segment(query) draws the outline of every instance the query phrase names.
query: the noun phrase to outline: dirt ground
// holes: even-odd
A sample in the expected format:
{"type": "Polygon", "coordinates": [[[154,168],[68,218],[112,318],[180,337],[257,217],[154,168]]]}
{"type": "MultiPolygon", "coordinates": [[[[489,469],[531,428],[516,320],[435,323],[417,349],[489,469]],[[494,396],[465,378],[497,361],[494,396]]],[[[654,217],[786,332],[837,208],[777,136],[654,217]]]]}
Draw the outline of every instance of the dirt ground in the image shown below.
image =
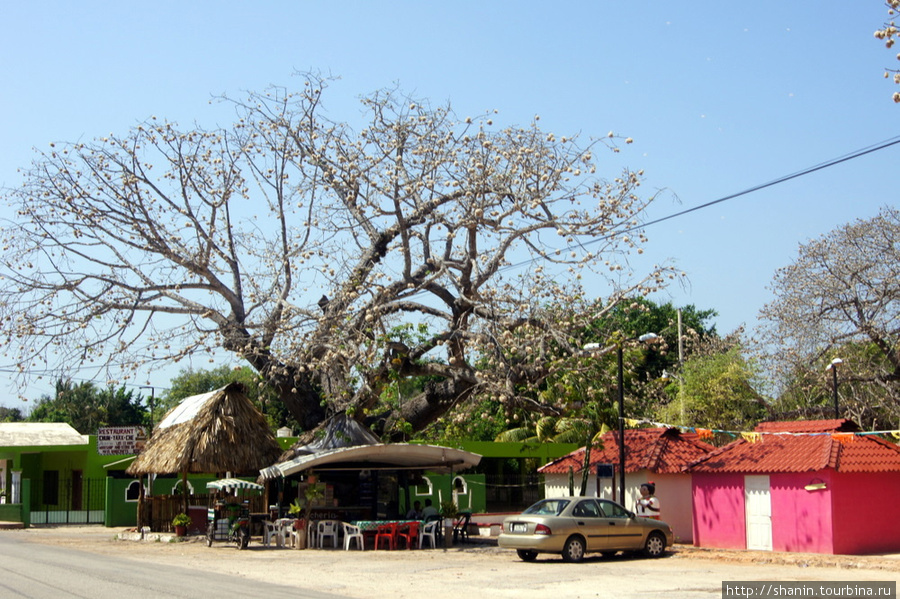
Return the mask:
{"type": "Polygon", "coordinates": [[[565,564],[556,556],[543,556],[535,563],[520,562],[514,552],[486,543],[460,545],[451,549],[386,551],[298,550],[262,546],[255,537],[246,551],[239,551],[232,545],[219,542],[208,548],[199,536],[176,542],[122,540],[118,536],[121,530],[95,527],[37,527],[16,531],[1,531],[0,535],[21,535],[31,542],[45,543],[168,566],[181,566],[362,599],[381,597],[442,599],[485,596],[524,599],[550,596],[568,598],[611,596],[624,597],[644,597],[664,591],[668,597],[721,596],[722,580],[815,580],[856,581],[897,580],[900,575],[900,556],[843,556],[699,549],[677,544],[666,558],[653,560],[620,555],[610,559],[591,557],[582,564],[565,564]]]}

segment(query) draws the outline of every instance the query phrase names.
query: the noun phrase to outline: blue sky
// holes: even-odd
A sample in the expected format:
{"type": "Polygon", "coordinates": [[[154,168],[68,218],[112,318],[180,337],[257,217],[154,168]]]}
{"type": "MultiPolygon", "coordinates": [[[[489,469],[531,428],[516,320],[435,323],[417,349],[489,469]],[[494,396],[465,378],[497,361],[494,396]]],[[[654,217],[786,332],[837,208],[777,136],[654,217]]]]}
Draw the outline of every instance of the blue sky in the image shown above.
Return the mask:
{"type": "MultiPolygon", "coordinates": [[[[317,2],[37,2],[6,2],[0,13],[0,187],[20,184],[17,168],[29,166],[35,147],[46,148],[50,141],[86,140],[127,129],[151,115],[205,126],[228,125],[232,114],[210,100],[214,95],[298,84],[294,71],[317,70],[340,77],[325,100],[333,119],[355,119],[360,95],[397,83],[406,91],[437,103],[450,101],[460,116],[498,109],[498,125],[526,124],[538,113],[543,127],[560,135],[604,136],[609,130],[636,140],[600,166],[602,174],[614,177],[622,166],[645,170],[645,192],[662,191],[648,218],[655,219],[729,195],[894,137],[899,107],[890,100],[895,87],[883,78],[884,67],[895,64],[893,54],[871,35],[887,17],[883,2],[761,0],[747,5],[700,0],[668,2],[579,1],[317,2]]],[[[894,173],[900,147],[894,147],[648,228],[647,260],[675,260],[691,282],[654,299],[718,310],[719,333],[755,324],[759,309],[772,297],[768,288],[776,269],[791,263],[799,245],[846,222],[873,217],[881,206],[895,204],[894,173]]],[[[0,404],[20,405],[6,385],[0,371],[0,404]]],[[[151,375],[152,384],[162,389],[177,369],[151,375]]],[[[40,382],[27,395],[33,399],[51,390],[48,382],[40,382]]],[[[9,208],[0,205],[0,217],[9,218],[9,208]]]]}

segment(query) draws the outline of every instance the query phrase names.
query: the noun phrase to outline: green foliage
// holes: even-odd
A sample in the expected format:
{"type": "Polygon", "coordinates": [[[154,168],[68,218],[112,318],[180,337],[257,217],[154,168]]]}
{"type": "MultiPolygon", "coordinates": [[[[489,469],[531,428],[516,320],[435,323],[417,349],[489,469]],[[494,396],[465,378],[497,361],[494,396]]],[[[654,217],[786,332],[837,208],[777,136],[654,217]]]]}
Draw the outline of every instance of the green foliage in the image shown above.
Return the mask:
{"type": "Polygon", "coordinates": [[[183,513],[179,513],[173,518],[172,522],[173,526],[186,526],[191,524],[192,520],[187,514],[183,513]]]}
{"type": "Polygon", "coordinates": [[[505,409],[498,401],[487,399],[461,404],[434,424],[419,432],[413,439],[432,442],[439,444],[452,446],[461,441],[469,440],[474,441],[492,441],[509,426],[505,409]]]}
{"type": "Polygon", "coordinates": [[[734,346],[723,352],[692,357],[685,362],[680,379],[674,379],[666,389],[672,400],[661,412],[660,418],[669,423],[726,430],[749,430],[766,417],[767,409],[764,400],[754,389],[752,384],[756,375],[754,368],[744,357],[740,346],[734,346]]]}
{"type": "Polygon", "coordinates": [[[142,404],[142,396],[124,387],[99,389],[89,382],[75,384],[70,380],[59,379],[55,386],[55,397],[45,396],[40,398],[27,418],[31,422],[65,422],[83,434],[96,434],[98,428],[106,426],[145,426],[149,424],[149,412],[142,404]]]}
{"type": "Polygon", "coordinates": [[[325,488],[324,484],[318,483],[309,483],[303,493],[303,496],[297,498],[289,505],[288,512],[298,518],[302,512],[304,521],[309,522],[311,510],[315,503],[324,497],[324,492],[325,488]]]}
{"type": "Polygon", "coordinates": [[[0,407],[0,422],[22,422],[25,418],[19,408],[0,407]]]}
{"type": "Polygon", "coordinates": [[[439,511],[440,515],[446,519],[450,519],[454,518],[458,515],[459,511],[456,503],[450,500],[440,502],[440,507],[439,511]]]}
{"type": "MultiPolygon", "coordinates": [[[[610,310],[605,310],[599,300],[583,308],[591,313],[602,314],[581,331],[579,345],[595,342],[610,350],[605,353],[572,355],[555,346],[548,346],[543,354],[530,353],[525,328],[520,329],[521,340],[506,342],[507,352],[500,361],[486,357],[476,363],[479,368],[508,368],[512,365],[540,361],[548,373],[539,385],[524,384],[515,390],[518,397],[515,402],[504,396],[486,397],[458,406],[437,424],[422,432],[420,438],[448,443],[464,439],[533,442],[549,441],[587,443],[602,431],[617,427],[617,362],[616,343],[622,343],[624,390],[626,414],[634,418],[655,418],[661,406],[669,401],[663,390],[666,384],[662,373],[678,371],[678,309],[670,303],[659,304],[641,297],[622,301],[610,310]],[[639,344],[633,339],[647,332],[656,333],[661,338],[651,345],[639,344]]],[[[717,339],[715,326],[706,323],[717,314],[714,310],[701,310],[692,305],[681,308],[682,342],[687,355],[711,339],[717,339]]],[[[559,320],[571,317],[566,306],[549,306],[546,311],[556,313],[559,320]]]]}

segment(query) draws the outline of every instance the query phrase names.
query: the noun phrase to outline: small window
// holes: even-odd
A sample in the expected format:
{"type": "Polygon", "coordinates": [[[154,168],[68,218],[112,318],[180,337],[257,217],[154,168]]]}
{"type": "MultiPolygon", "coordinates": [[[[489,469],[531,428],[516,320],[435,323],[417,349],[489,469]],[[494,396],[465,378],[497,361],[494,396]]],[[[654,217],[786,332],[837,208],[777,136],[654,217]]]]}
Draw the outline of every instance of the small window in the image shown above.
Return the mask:
{"type": "Polygon", "coordinates": [[[140,481],[134,480],[129,485],[126,490],[125,502],[135,502],[139,500],[141,483],[140,481]]]}
{"type": "Polygon", "coordinates": [[[578,504],[573,510],[573,515],[576,517],[585,517],[594,518],[601,517],[600,509],[594,500],[585,500],[578,503],[578,504]]]}
{"type": "Polygon", "coordinates": [[[604,500],[601,503],[601,508],[607,517],[618,518],[627,518],[631,515],[625,508],[615,503],[604,500]]]}
{"type": "Polygon", "coordinates": [[[542,500],[527,508],[522,514],[549,515],[560,515],[562,512],[570,502],[567,500],[542,500]]]}
{"type": "MultiPolygon", "coordinates": [[[[183,490],[183,481],[179,480],[172,488],[171,495],[181,495],[183,490]]],[[[187,495],[194,495],[194,490],[192,484],[187,480],[187,495]]]]}
{"type": "Polygon", "coordinates": [[[421,482],[415,486],[415,495],[418,497],[431,497],[433,494],[433,486],[431,480],[426,476],[422,476],[421,482]]]}

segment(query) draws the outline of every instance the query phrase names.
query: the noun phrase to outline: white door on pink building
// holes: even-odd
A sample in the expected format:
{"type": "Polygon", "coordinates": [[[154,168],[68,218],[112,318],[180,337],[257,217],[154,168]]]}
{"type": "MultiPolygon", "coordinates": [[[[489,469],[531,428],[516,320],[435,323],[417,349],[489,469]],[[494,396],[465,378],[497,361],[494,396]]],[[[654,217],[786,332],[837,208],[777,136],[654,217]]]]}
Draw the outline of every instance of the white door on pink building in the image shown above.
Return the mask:
{"type": "Polygon", "coordinates": [[[761,475],[747,476],[745,478],[745,500],[747,549],[754,550],[772,550],[771,498],[769,476],[761,475]]]}

